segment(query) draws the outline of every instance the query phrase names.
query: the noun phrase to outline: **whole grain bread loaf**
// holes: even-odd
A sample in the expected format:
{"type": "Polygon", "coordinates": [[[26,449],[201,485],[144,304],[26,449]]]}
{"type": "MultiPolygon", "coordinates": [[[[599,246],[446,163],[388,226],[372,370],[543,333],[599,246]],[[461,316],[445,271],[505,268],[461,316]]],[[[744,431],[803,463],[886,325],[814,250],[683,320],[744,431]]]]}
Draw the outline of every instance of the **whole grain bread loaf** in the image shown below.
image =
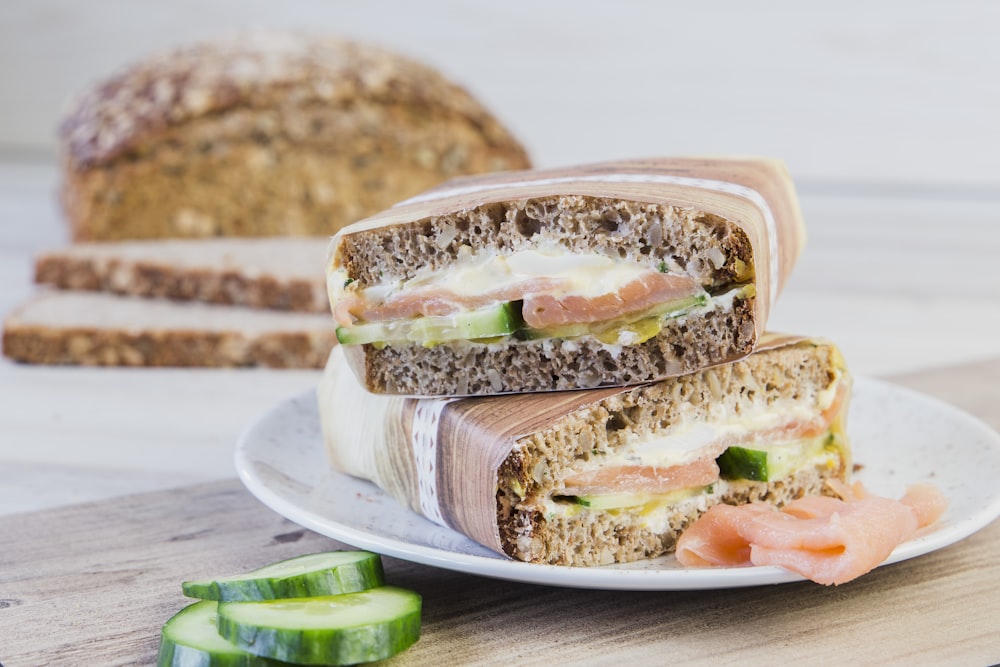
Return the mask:
{"type": "Polygon", "coordinates": [[[482,104],[434,69],[383,49],[334,37],[274,31],[256,31],[200,43],[149,56],[81,94],[61,125],[64,173],[62,201],[76,240],[110,240],[171,237],[323,235],[456,175],[526,167],[529,163],[525,150],[482,104]]]}
{"type": "Polygon", "coordinates": [[[67,290],[103,291],[136,296],[307,312],[330,313],[323,266],[329,239],[322,237],[271,237],[265,238],[174,239],[110,242],[83,242],[41,252],[35,258],[35,282],[67,290]]]}
{"type": "Polygon", "coordinates": [[[3,331],[3,354],[14,361],[42,364],[70,364],[112,366],[158,366],[215,367],[260,366],[278,368],[321,368],[336,342],[330,315],[315,313],[292,313],[190,302],[183,303],[160,299],[146,299],[83,291],[42,291],[7,316],[3,331]]]}

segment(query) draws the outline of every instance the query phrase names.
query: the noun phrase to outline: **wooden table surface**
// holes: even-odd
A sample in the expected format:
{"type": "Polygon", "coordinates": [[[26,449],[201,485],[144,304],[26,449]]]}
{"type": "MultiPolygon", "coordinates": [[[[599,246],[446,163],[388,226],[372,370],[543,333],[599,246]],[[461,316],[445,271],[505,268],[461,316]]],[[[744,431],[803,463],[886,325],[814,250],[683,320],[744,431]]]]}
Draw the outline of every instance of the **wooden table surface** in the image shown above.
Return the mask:
{"type": "MultiPolygon", "coordinates": [[[[393,665],[488,664],[522,665],[711,664],[985,665],[1000,662],[1000,520],[959,543],[924,556],[885,567],[840,587],[825,587],[807,582],[716,591],[636,592],[566,589],[501,581],[385,558],[388,580],[419,592],[424,598],[423,637],[413,648],[388,662],[393,665]]],[[[180,592],[181,581],[223,573],[234,573],[296,555],[348,546],[303,529],[260,504],[235,478],[0,518],[0,661],[6,666],[151,664],[155,659],[161,625],[187,602],[180,592]]],[[[1000,360],[893,378],[901,384],[942,398],[1000,428],[1000,360]]]]}

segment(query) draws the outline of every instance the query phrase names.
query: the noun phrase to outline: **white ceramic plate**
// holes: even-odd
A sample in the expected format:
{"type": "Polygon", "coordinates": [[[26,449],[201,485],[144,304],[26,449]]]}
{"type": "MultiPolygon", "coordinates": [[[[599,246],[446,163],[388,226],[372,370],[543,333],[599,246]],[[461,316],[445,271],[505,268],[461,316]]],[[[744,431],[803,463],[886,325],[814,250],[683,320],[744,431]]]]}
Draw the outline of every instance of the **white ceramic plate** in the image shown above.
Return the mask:
{"type": "MultiPolygon", "coordinates": [[[[253,423],[240,438],[236,453],[236,466],[242,482],[262,503],[302,526],[358,548],[432,566],[501,579],[559,586],[600,589],[675,590],[726,588],[799,581],[801,576],[776,567],[684,569],[670,556],[630,564],[583,568],[528,564],[507,559],[449,529],[437,525],[401,506],[372,484],[332,471],[326,459],[314,393],[309,392],[280,404],[253,423]]],[[[848,425],[856,462],[864,465],[857,476],[872,493],[899,498],[908,484],[925,481],[935,484],[949,499],[949,507],[939,522],[916,538],[899,546],[884,564],[901,561],[950,545],[987,525],[1000,514],[1000,436],[982,422],[942,402],[884,382],[857,377],[848,425]]]]}

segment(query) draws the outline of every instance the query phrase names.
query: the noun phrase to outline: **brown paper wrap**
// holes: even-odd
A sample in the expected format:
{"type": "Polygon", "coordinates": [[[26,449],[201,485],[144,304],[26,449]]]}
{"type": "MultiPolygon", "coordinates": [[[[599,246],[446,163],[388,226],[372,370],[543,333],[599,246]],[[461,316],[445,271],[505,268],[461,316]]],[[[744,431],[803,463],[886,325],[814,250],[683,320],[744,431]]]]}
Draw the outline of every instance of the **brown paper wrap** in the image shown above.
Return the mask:
{"type": "MultiPolygon", "coordinates": [[[[501,467],[509,456],[535,434],[564,427],[569,419],[590,423],[603,430],[607,416],[601,409],[614,397],[643,387],[614,387],[590,390],[483,397],[421,399],[371,395],[364,391],[346,367],[341,348],[334,350],[317,393],[327,449],[335,469],[370,480],[402,503],[435,522],[451,528],[500,553],[504,553],[498,520],[498,487],[501,467]]],[[[767,334],[762,338],[759,351],[789,346],[807,340],[799,336],[767,334]]]]}
{"type": "MultiPolygon", "coordinates": [[[[666,206],[721,218],[735,224],[746,235],[751,249],[752,283],[752,333],[732,334],[741,339],[739,353],[686,366],[672,366],[670,360],[654,362],[667,369],[639,381],[648,381],[692,371],[707,364],[730,360],[750,352],[764,329],[771,308],[791,272],[805,242],[805,232],[794,188],[782,161],[757,158],[680,158],[624,161],[560,169],[514,172],[454,180],[338,232],[331,245],[330,272],[347,270],[353,282],[355,266],[346,258],[355,239],[375,230],[435,221],[443,216],[464,215],[493,206],[554,197],[572,196],[666,206]]],[[[372,392],[427,394],[423,392],[378,388],[371,369],[373,356],[379,354],[369,345],[354,345],[347,350],[349,364],[372,392]]],[[[528,391],[622,384],[621,378],[610,378],[593,385],[513,387],[484,392],[528,391]]],[[[667,251],[656,247],[642,251],[652,259],[667,251]]],[[[703,339],[685,340],[684,345],[703,344],[703,339]]],[[[495,360],[489,356],[477,360],[480,364],[495,360]]],[[[365,278],[359,278],[359,287],[366,287],[365,278]]],[[[405,359],[399,358],[395,363],[405,367],[405,359]]],[[[639,249],[629,251],[639,258],[639,249]]],[[[455,396],[466,392],[448,391],[455,396]]],[[[388,261],[386,271],[394,270],[388,261]]]]}
{"type": "MultiPolygon", "coordinates": [[[[786,282],[805,244],[806,234],[793,182],[782,160],[768,158],[748,157],[707,158],[691,157],[617,161],[567,168],[511,172],[458,178],[398,204],[393,208],[359,222],[337,235],[342,236],[381,226],[401,224],[470,209],[496,202],[564,195],[576,195],[627,200],[693,208],[735,221],[750,237],[758,270],[757,285],[759,292],[776,296],[786,282]]],[[[765,315],[771,303],[762,306],[765,315]]]]}

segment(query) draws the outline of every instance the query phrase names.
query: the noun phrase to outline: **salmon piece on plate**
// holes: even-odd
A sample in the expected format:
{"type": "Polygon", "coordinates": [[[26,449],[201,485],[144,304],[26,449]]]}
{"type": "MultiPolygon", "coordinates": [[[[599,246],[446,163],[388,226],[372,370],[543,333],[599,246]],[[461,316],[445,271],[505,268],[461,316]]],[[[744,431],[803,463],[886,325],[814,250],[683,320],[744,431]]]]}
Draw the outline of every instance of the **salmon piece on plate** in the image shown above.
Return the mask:
{"type": "Polygon", "coordinates": [[[935,522],[945,510],[948,502],[936,488],[925,484],[912,486],[900,501],[870,494],[859,483],[851,487],[841,484],[836,490],[842,497],[808,496],[789,502],[781,511],[759,502],[741,506],[716,505],[690,526],[678,540],[676,556],[681,564],[689,567],[722,566],[776,565],[795,572],[817,583],[835,585],[850,581],[872,570],[887,558],[897,546],[915,536],[918,530],[935,522]]]}

